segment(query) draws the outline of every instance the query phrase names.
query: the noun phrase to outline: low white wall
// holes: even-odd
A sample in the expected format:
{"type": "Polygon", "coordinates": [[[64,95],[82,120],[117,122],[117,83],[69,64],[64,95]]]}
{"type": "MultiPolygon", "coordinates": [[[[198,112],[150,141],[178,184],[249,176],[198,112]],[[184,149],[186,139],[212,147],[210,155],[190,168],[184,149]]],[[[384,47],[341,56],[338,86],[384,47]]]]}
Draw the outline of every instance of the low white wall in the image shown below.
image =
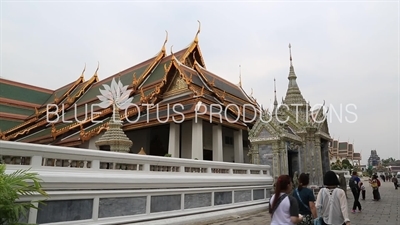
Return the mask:
{"type": "MultiPolygon", "coordinates": [[[[20,169],[29,169],[33,172],[37,172],[43,181],[42,185],[50,197],[46,201],[46,205],[41,206],[39,211],[31,209],[26,222],[45,224],[119,224],[174,217],[236,208],[247,207],[259,204],[266,204],[269,200],[273,180],[269,173],[270,167],[265,165],[257,165],[197,160],[152,156],[53,146],[0,141],[0,152],[7,166],[7,174],[20,169]]],[[[40,198],[40,196],[21,197],[20,201],[30,201],[40,198]]]]}

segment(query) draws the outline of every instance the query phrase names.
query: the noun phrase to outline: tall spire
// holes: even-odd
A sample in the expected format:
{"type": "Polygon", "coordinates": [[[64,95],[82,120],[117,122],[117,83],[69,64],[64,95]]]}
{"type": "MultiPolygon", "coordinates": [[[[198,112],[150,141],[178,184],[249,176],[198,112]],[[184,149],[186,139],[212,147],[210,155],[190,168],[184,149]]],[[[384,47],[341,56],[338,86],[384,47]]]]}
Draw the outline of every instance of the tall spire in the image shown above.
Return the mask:
{"type": "Polygon", "coordinates": [[[239,65],[239,86],[242,87],[242,83],[241,74],[241,65],[239,65]]]}
{"type": "Polygon", "coordinates": [[[290,69],[288,79],[289,81],[288,88],[285,99],[285,103],[290,104],[303,104],[305,107],[306,102],[303,97],[299,88],[296,81],[297,77],[294,70],[292,59],[291,45],[289,42],[290,67],[290,69]]]}
{"type": "Polygon", "coordinates": [[[273,111],[275,114],[278,109],[278,105],[276,91],[276,80],[274,77],[274,107],[273,111]]]}

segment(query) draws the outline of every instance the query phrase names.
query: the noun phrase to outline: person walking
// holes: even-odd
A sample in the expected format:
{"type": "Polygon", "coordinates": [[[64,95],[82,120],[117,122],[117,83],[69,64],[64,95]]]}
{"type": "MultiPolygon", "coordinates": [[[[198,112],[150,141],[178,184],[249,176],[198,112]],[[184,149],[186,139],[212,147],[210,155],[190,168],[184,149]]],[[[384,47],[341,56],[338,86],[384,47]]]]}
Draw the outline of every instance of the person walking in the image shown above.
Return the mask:
{"type": "Polygon", "coordinates": [[[359,201],[360,193],[361,189],[360,188],[360,179],[356,171],[353,171],[353,175],[352,176],[349,180],[349,186],[353,195],[354,199],[353,207],[351,212],[355,214],[357,207],[360,213],[362,209],[361,204],[359,201]]]}
{"type": "Polygon", "coordinates": [[[309,183],[309,175],[305,174],[306,173],[301,173],[298,179],[298,187],[294,190],[292,195],[297,201],[299,206],[299,210],[300,214],[304,217],[302,222],[298,223],[300,225],[314,225],[313,221],[317,216],[317,214],[315,204],[315,197],[313,192],[310,188],[306,188],[309,183]]]}
{"type": "Polygon", "coordinates": [[[394,183],[395,189],[398,189],[398,179],[395,177],[393,177],[392,182],[394,183]]]}
{"type": "Polygon", "coordinates": [[[362,200],[365,200],[366,195],[366,191],[365,186],[362,181],[361,183],[360,181],[360,187],[362,195],[362,200]]]}
{"type": "Polygon", "coordinates": [[[374,201],[379,201],[380,199],[380,191],[379,193],[380,182],[377,175],[373,175],[372,180],[370,180],[370,183],[373,190],[373,197],[374,201]]]}
{"type": "Polygon", "coordinates": [[[300,223],[303,219],[303,216],[299,212],[299,207],[296,199],[291,195],[292,189],[293,184],[289,175],[282,175],[278,177],[278,178],[275,184],[275,191],[273,196],[271,197],[270,202],[271,204],[269,208],[269,212],[272,218],[271,225],[292,225],[300,223]]]}
{"type": "Polygon", "coordinates": [[[323,183],[325,187],[320,189],[317,196],[316,205],[320,218],[318,219],[321,225],[350,225],[350,221],[348,213],[348,206],[346,197],[344,192],[342,189],[338,188],[339,184],[339,180],[334,171],[327,171],[324,176],[323,183]]]}

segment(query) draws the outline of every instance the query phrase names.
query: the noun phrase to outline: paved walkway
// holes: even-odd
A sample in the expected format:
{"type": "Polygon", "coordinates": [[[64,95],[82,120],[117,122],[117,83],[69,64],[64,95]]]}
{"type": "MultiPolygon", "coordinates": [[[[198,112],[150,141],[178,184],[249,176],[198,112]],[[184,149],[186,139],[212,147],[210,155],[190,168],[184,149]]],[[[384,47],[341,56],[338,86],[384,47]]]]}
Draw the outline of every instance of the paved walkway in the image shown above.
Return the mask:
{"type": "MultiPolygon", "coordinates": [[[[351,225],[400,225],[400,188],[396,191],[392,182],[383,182],[382,180],[380,189],[381,197],[381,201],[372,201],[372,189],[367,184],[366,200],[360,200],[363,208],[362,213],[350,214],[351,225]]],[[[235,218],[232,217],[219,220],[212,223],[207,223],[202,225],[263,225],[270,224],[270,215],[266,212],[260,212],[255,214],[238,216],[235,218]]],[[[349,211],[352,209],[353,199],[351,192],[348,191],[349,200],[348,198],[349,211]]],[[[365,185],[369,181],[363,181],[365,185]]]]}

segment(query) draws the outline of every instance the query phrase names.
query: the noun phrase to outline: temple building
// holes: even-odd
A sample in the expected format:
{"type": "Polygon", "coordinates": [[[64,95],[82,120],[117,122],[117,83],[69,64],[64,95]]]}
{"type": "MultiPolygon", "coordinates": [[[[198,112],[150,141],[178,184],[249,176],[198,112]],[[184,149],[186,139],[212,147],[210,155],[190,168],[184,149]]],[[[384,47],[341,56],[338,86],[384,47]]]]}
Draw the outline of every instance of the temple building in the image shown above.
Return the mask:
{"type": "Polygon", "coordinates": [[[368,166],[371,166],[372,167],[380,165],[381,161],[380,157],[378,155],[376,150],[371,150],[371,152],[370,156],[368,160],[368,166]]]}
{"type": "Polygon", "coordinates": [[[329,151],[330,155],[330,163],[334,163],[338,160],[348,159],[347,160],[354,165],[361,165],[361,153],[355,152],[354,149],[354,144],[351,144],[347,142],[340,142],[337,140],[332,140],[330,143],[329,151]]]}
{"type": "Polygon", "coordinates": [[[285,97],[279,106],[276,95],[276,87],[274,91],[275,93],[274,107],[272,111],[263,110],[262,117],[260,117],[249,132],[249,139],[251,143],[251,149],[249,153],[253,162],[259,164],[273,165],[273,175],[276,179],[280,174],[288,174],[293,177],[295,174],[306,173],[310,173],[310,184],[317,185],[322,185],[323,174],[330,169],[329,158],[329,143],[331,139],[329,132],[327,120],[327,112],[324,111],[324,105],[315,109],[309,105],[303,97],[297,83],[297,79],[292,61],[291,46],[289,45],[290,54],[289,81],[287,92],[285,97]]]}
{"type": "Polygon", "coordinates": [[[108,136],[114,133],[121,133],[120,128],[129,140],[124,137],[119,140],[129,148],[129,152],[149,155],[232,162],[249,162],[248,151],[248,132],[256,121],[251,119],[259,113],[260,108],[255,99],[244,91],[240,83],[234,84],[209,71],[203,58],[198,41],[199,28],[193,41],[187,48],[174,52],[171,46],[171,54],[167,54],[166,47],[168,33],[160,52],[156,56],[102,80],[98,77],[99,67],[89,79],[85,79],[84,72],[75,80],[55,90],[46,89],[5,79],[0,79],[0,139],[10,141],[65,146],[90,149],[112,150],[103,146],[109,141],[101,139],[105,131],[109,130],[110,124],[115,124],[112,132],[108,136]],[[106,104],[112,94],[130,102],[128,106],[120,107],[115,113],[115,104],[106,104]],[[112,119],[113,115],[118,115],[119,119],[112,119]]]}

